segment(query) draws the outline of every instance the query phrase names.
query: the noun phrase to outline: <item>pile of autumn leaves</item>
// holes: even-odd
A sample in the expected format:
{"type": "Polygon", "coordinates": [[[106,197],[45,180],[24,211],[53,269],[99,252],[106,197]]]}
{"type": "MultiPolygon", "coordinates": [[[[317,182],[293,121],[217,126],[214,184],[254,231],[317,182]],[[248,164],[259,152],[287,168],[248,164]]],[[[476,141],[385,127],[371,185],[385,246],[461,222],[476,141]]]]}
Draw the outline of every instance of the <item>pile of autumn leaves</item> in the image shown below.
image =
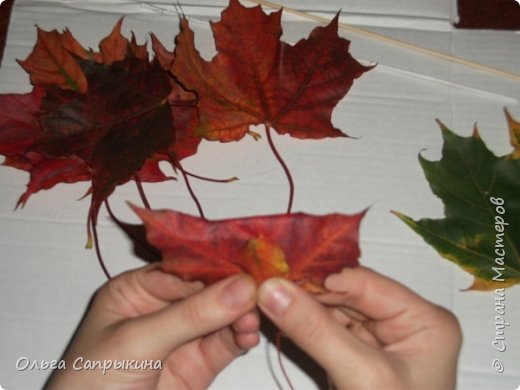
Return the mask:
{"type": "Polygon", "coordinates": [[[109,36],[101,41],[98,54],[83,48],[67,29],[63,34],[55,30],[48,32],[38,29],[38,40],[29,58],[18,63],[29,73],[34,88],[31,93],[23,95],[5,95],[1,96],[2,124],[0,153],[7,155],[4,165],[26,170],[31,173],[28,188],[18,201],[22,206],[34,192],[50,188],[59,183],[71,183],[87,180],[92,180],[92,196],[89,223],[95,225],[100,207],[117,186],[131,180],[143,182],[157,182],[169,179],[159,169],[159,162],[165,160],[175,163],[196,152],[200,138],[194,135],[197,121],[196,100],[194,95],[183,90],[167,71],[173,57],[152,34],[156,59],[150,63],[146,46],[137,45],[133,36],[131,42],[121,35],[122,18],[109,36]]]}
{"type": "MultiPolygon", "coordinates": [[[[289,184],[289,200],[286,214],[208,222],[194,193],[193,197],[199,209],[200,218],[172,211],[134,208],[144,223],[149,243],[161,251],[163,268],[188,280],[198,279],[210,283],[236,273],[247,272],[259,282],[271,276],[282,276],[298,283],[309,291],[320,292],[325,276],[348,266],[357,266],[359,254],[359,226],[364,214],[312,216],[291,211],[295,189],[290,170],[276,149],[271,135],[273,131],[303,139],[346,136],[331,124],[332,110],[350,89],[354,80],[371,68],[360,65],[349,53],[349,41],[338,37],[338,17],[327,26],[314,28],[309,37],[291,45],[281,41],[281,10],[267,15],[260,7],[246,8],[236,0],[231,0],[219,22],[211,23],[217,54],[208,62],[195,49],[193,33],[186,18],[181,18],[181,30],[175,41],[175,52],[170,52],[151,33],[152,61],[145,45],[139,45],[133,35],[130,40],[121,35],[122,19],[116,24],[111,34],[100,42],[98,52],[83,48],[67,29],[63,32],[38,30],[38,40],[31,54],[21,65],[29,74],[34,87],[31,93],[0,95],[0,154],[7,156],[3,165],[29,171],[30,179],[27,189],[18,202],[22,206],[31,195],[60,183],[91,181],[91,205],[87,221],[90,244],[97,244],[96,225],[100,208],[106,201],[118,185],[134,180],[143,194],[141,182],[159,182],[171,179],[160,170],[159,163],[166,161],[188,181],[189,174],[182,168],[182,159],[195,154],[202,139],[225,142],[238,141],[248,135],[258,139],[261,135],[250,131],[251,125],[263,125],[269,145],[286,174],[289,184]]],[[[415,220],[401,213],[394,212],[444,257],[474,275],[473,289],[491,289],[520,283],[520,124],[507,114],[513,152],[498,158],[487,148],[476,130],[471,137],[459,137],[441,124],[444,143],[442,160],[435,162],[419,159],[432,190],[445,204],[445,218],[415,220]]]]}
{"type": "MultiPolygon", "coordinates": [[[[267,15],[260,7],[246,8],[236,0],[231,0],[220,21],[212,24],[217,53],[211,61],[205,61],[194,47],[194,35],[184,17],[173,54],[151,33],[153,57],[150,61],[146,45],[139,45],[133,35],[130,40],[121,35],[122,18],[115,26],[111,34],[100,42],[98,51],[86,50],[67,29],[63,32],[38,30],[38,40],[30,56],[19,64],[28,72],[34,88],[31,93],[21,95],[11,94],[0,96],[0,154],[7,156],[4,165],[29,171],[30,179],[26,192],[20,198],[19,205],[23,205],[32,194],[59,184],[90,180],[91,205],[88,217],[89,243],[95,229],[100,208],[117,186],[132,180],[138,183],[170,180],[159,168],[159,162],[168,161],[178,171],[183,172],[181,162],[184,158],[194,155],[202,138],[224,142],[237,141],[247,135],[260,136],[248,130],[251,125],[264,125],[266,134],[289,179],[290,173],[272,143],[270,131],[308,139],[346,136],[331,124],[331,111],[348,91],[354,80],[369,69],[359,64],[348,52],[349,42],[337,35],[337,16],[328,26],[315,28],[308,38],[291,45],[281,41],[281,10],[267,15]]],[[[285,276],[314,291],[320,290],[323,277],[346,266],[356,266],[359,255],[358,229],[363,213],[354,216],[336,215],[317,217],[290,213],[290,205],[287,214],[214,222],[173,212],[136,209],[147,228],[149,241],[161,250],[167,269],[188,279],[200,279],[210,282],[237,272],[249,272],[259,281],[273,275],[285,276]]]]}

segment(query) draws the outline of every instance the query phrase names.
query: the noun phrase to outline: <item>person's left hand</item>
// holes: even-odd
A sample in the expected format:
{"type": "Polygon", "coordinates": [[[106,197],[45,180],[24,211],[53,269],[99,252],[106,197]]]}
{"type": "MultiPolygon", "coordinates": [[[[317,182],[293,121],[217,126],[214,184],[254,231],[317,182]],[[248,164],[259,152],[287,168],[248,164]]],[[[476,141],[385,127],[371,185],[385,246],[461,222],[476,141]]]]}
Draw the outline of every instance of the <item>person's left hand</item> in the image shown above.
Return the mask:
{"type": "Polygon", "coordinates": [[[204,289],[202,283],[188,283],[161,271],[154,265],[121,274],[101,287],[94,299],[91,306],[65,354],[66,370],[55,370],[47,385],[47,389],[106,388],[144,389],[173,388],[207,388],[218,373],[237,357],[256,345],[259,341],[259,319],[255,309],[255,284],[250,277],[243,275],[230,277],[204,289]],[[162,369],[135,370],[101,369],[73,369],[87,366],[88,362],[133,362],[139,363],[161,361],[162,369]]]}

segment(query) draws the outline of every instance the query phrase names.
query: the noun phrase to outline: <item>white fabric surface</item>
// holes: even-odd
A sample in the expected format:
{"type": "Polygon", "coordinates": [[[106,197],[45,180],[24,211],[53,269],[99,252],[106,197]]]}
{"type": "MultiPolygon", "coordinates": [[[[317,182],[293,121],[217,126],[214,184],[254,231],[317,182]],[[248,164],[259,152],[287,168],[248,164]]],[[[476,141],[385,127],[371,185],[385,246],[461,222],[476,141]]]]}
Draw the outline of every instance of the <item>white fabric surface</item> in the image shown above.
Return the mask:
{"type": "MultiPolygon", "coordinates": [[[[321,214],[332,212],[353,213],[371,206],[361,228],[362,263],[400,281],[432,301],[453,310],[461,322],[465,336],[459,371],[459,389],[516,389],[520,384],[520,287],[506,290],[506,318],[511,325],[506,330],[507,351],[499,353],[490,345],[495,335],[494,292],[462,292],[471,282],[470,276],[446,261],[388,211],[398,210],[416,218],[442,216],[442,204],[431,192],[416,158],[420,150],[429,159],[439,158],[442,140],[434,118],[438,118],[459,134],[469,135],[477,122],[484,140],[498,155],[510,150],[503,110],[506,106],[515,117],[520,119],[520,83],[342,32],[352,43],[353,56],[379,65],[356,82],[348,95],[333,112],[334,124],[359,140],[301,141],[279,136],[274,139],[294,174],[296,185],[295,210],[321,214]],[[496,357],[504,361],[505,372],[497,375],[490,364],[496,357]]],[[[29,178],[24,172],[0,168],[0,386],[8,390],[40,388],[50,372],[46,370],[18,371],[15,365],[20,356],[35,360],[58,360],[93,293],[104,280],[93,251],[83,250],[88,200],[76,201],[86,192],[87,184],[63,185],[34,195],[23,210],[12,211],[29,178]]],[[[141,43],[151,30],[170,48],[178,26],[169,1],[38,1],[16,1],[0,76],[0,93],[30,91],[28,77],[15,61],[29,55],[36,38],[35,24],[45,29],[68,27],[83,45],[96,47],[100,39],[107,35],[121,14],[125,14],[124,33],[134,32],[141,43]]],[[[520,74],[520,40],[517,32],[455,31],[450,26],[455,11],[450,0],[338,1],[284,1],[285,5],[332,15],[339,8],[352,13],[343,19],[402,39],[520,74]]],[[[258,142],[248,139],[233,144],[203,143],[197,156],[185,160],[186,169],[210,177],[239,176],[240,182],[224,185],[193,181],[193,185],[210,219],[284,212],[288,187],[282,171],[268,150],[265,140],[258,142]]],[[[228,368],[211,387],[215,389],[245,388],[260,389],[278,388],[269,368],[270,363],[284,388],[273,350],[263,338],[262,344],[228,368]]],[[[112,275],[142,264],[132,253],[131,245],[103,211],[98,221],[103,253],[112,275]]],[[[206,20],[218,17],[222,2],[183,1],[184,12],[192,18],[199,49],[209,58],[215,49],[206,20]]],[[[154,207],[197,213],[182,181],[144,186],[154,207]]],[[[125,185],[112,196],[111,204],[120,218],[132,222],[138,221],[125,204],[126,200],[139,201],[134,185],[125,185]]],[[[284,39],[293,42],[307,35],[316,23],[288,16],[284,17],[284,39]]],[[[286,358],[285,365],[296,388],[316,388],[309,375],[286,358]]]]}

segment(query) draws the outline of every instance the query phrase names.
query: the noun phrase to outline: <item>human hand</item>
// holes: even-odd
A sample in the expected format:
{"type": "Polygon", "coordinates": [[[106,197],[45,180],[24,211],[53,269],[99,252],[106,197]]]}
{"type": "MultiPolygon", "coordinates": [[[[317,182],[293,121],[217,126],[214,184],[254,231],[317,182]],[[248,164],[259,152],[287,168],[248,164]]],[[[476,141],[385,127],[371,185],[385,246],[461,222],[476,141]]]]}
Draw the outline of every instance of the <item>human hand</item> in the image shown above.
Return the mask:
{"type": "Polygon", "coordinates": [[[244,275],[233,276],[206,288],[200,283],[188,283],[161,271],[154,265],[121,274],[101,287],[65,355],[67,370],[55,370],[47,385],[48,389],[85,389],[118,388],[131,389],[188,388],[192,389],[207,388],[219,372],[238,356],[259,343],[259,320],[254,308],[256,288],[252,279],[244,275]],[[162,369],[134,370],[122,370],[108,369],[105,374],[101,369],[89,370],[73,370],[73,364],[77,358],[82,358],[82,366],[86,361],[99,362],[133,361],[140,362],[162,361],[162,369]]]}
{"type": "Polygon", "coordinates": [[[261,285],[259,291],[259,307],[281,330],[324,368],[337,388],[344,389],[455,389],[457,363],[462,337],[458,322],[452,313],[425,300],[404,286],[367,268],[359,267],[354,269],[347,269],[326,279],[325,286],[329,292],[316,299],[288,281],[280,279],[271,279],[261,285]]]}

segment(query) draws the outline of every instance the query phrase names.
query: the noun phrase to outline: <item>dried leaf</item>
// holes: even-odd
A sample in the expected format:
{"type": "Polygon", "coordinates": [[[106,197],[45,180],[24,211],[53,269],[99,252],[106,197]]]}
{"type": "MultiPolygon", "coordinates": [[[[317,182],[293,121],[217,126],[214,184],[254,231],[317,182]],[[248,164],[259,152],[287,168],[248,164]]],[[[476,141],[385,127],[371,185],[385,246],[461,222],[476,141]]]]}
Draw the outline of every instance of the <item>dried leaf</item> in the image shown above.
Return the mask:
{"type": "Polygon", "coordinates": [[[515,159],[520,159],[520,122],[516,121],[509,113],[507,110],[504,110],[508,124],[509,129],[510,141],[512,148],[513,146],[513,151],[510,156],[510,158],[515,159]]]}
{"type": "Polygon", "coordinates": [[[323,291],[323,281],[329,273],[339,272],[342,268],[357,266],[360,253],[358,243],[359,225],[364,213],[349,216],[338,214],[322,216],[314,216],[301,213],[214,221],[210,221],[169,210],[153,211],[133,207],[144,223],[149,243],[162,252],[164,269],[178,275],[187,280],[202,280],[208,284],[237,273],[249,273],[258,283],[271,276],[284,277],[299,284],[309,291],[318,292],[323,291]]]}
{"type": "Polygon", "coordinates": [[[42,144],[36,149],[51,158],[64,157],[72,155],[79,157],[92,168],[92,206],[90,214],[92,222],[96,222],[97,213],[102,202],[112,193],[116,186],[132,179],[143,166],[146,160],[158,153],[167,153],[174,141],[174,127],[168,97],[171,89],[170,80],[157,63],[152,63],[134,58],[113,63],[110,67],[90,61],[82,61],[82,67],[89,80],[90,89],[88,94],[82,95],[60,90],[51,90],[42,103],[41,122],[43,133],[42,144]]]}
{"type": "Polygon", "coordinates": [[[7,156],[13,156],[21,154],[30,146],[33,144],[40,134],[40,128],[36,116],[45,93],[43,89],[38,87],[33,89],[32,93],[22,94],[10,94],[0,95],[0,154],[7,156]]]}
{"type": "Polygon", "coordinates": [[[85,52],[78,48],[79,44],[71,38],[70,32],[66,32],[62,35],[56,30],[48,32],[39,28],[37,29],[38,37],[37,42],[32,52],[25,61],[18,61],[25,71],[29,73],[32,85],[54,85],[64,89],[76,91],[83,93],[87,91],[88,85],[87,80],[80,66],[68,49],[74,50],[76,52],[85,52]]]}
{"type": "Polygon", "coordinates": [[[344,97],[355,79],[369,69],[359,64],[349,53],[349,42],[337,35],[337,16],[328,26],[315,28],[307,39],[303,39],[294,45],[279,41],[282,31],[280,20],[281,11],[266,15],[259,6],[251,8],[244,7],[236,0],[232,0],[228,8],[223,11],[221,21],[211,24],[218,53],[210,62],[204,60],[194,46],[194,36],[186,19],[181,20],[181,31],[176,40],[175,59],[171,70],[184,87],[195,92],[199,99],[200,121],[198,133],[211,140],[229,141],[241,139],[249,130],[250,125],[263,124],[274,129],[279,133],[301,138],[316,138],[345,136],[331,124],[331,113],[338,101],[344,97]]]}
{"type": "Polygon", "coordinates": [[[92,202],[88,220],[95,225],[99,207],[117,186],[135,178],[141,181],[157,182],[172,179],[161,172],[159,162],[165,160],[174,165],[184,158],[196,153],[200,138],[194,135],[198,120],[195,96],[190,92],[184,91],[156,61],[150,62],[144,45],[138,45],[134,37],[130,42],[120,35],[122,19],[120,19],[109,36],[102,41],[100,54],[86,52],[67,29],[64,33],[39,31],[40,40],[25,65],[31,67],[40,64],[44,67],[66,66],[52,59],[44,49],[52,42],[54,50],[63,54],[67,64],[74,63],[85,80],[86,90],[76,91],[49,75],[27,95],[0,95],[0,153],[7,157],[4,165],[28,171],[31,176],[27,189],[17,204],[23,205],[34,192],[50,188],[59,183],[71,183],[84,180],[92,180],[92,202]]]}

